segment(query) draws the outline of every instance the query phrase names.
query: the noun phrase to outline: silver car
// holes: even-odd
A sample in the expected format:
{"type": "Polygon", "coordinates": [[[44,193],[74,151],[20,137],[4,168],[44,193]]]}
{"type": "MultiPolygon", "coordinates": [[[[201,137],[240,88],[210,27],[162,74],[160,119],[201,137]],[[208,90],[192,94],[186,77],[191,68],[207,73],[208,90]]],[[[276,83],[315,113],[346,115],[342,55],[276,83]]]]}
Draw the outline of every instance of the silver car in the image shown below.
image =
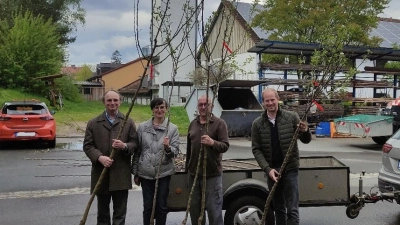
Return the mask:
{"type": "Polygon", "coordinates": [[[400,128],[396,133],[392,135],[392,137],[388,139],[382,148],[382,166],[379,172],[378,180],[379,190],[382,192],[391,192],[394,190],[400,190],[400,128]]]}

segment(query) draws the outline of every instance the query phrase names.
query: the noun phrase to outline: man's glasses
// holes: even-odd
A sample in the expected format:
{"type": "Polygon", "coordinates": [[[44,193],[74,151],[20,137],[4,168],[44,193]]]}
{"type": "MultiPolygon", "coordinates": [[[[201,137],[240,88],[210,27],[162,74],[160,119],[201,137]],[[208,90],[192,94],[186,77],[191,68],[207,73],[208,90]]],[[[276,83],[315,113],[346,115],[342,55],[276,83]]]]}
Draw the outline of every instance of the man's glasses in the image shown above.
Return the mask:
{"type": "Polygon", "coordinates": [[[211,104],[207,103],[199,103],[198,106],[199,108],[203,107],[207,107],[211,104]]]}

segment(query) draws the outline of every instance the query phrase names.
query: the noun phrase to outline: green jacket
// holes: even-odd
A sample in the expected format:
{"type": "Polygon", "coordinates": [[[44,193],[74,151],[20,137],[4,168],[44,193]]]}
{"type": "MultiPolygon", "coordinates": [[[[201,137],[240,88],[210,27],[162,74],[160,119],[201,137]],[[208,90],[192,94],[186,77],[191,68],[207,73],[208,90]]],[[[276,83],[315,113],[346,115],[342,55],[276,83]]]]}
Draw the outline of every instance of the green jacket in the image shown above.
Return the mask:
{"type": "MultiPolygon", "coordinates": [[[[256,160],[263,171],[268,175],[272,168],[270,166],[272,162],[271,139],[270,122],[269,124],[267,113],[263,111],[262,115],[253,121],[251,137],[252,141],[252,151],[256,160]]],[[[296,129],[300,121],[299,117],[297,113],[285,110],[279,108],[277,113],[276,120],[281,149],[283,152],[283,156],[285,157],[288,150],[296,129]]],[[[285,170],[287,171],[295,168],[299,168],[299,152],[297,142],[295,142],[291,154],[290,158],[285,170]]],[[[309,143],[311,140],[311,134],[309,130],[306,132],[302,132],[298,135],[302,143],[309,143]]]]}

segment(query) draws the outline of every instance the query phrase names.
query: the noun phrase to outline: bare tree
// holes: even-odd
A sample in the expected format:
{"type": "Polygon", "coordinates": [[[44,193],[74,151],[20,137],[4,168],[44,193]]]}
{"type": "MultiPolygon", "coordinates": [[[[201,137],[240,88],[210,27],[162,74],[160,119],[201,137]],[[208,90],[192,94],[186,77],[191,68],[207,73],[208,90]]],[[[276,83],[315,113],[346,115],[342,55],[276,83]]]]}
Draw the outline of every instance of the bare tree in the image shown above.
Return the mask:
{"type": "MultiPolygon", "coordinates": [[[[221,7],[218,12],[213,14],[213,17],[206,21],[204,17],[204,1],[200,1],[199,18],[200,22],[199,29],[199,33],[203,41],[200,47],[199,52],[200,57],[193,56],[196,60],[197,69],[190,75],[195,83],[201,85],[206,85],[206,94],[207,104],[210,94],[210,85],[214,84],[215,86],[212,91],[212,103],[213,105],[218,95],[219,83],[232,76],[235,71],[235,67],[231,66],[234,62],[235,57],[241,50],[245,43],[250,37],[245,34],[241,36],[234,32],[235,20],[230,7],[221,7]],[[219,29],[212,29],[216,27],[219,29]]],[[[188,201],[187,208],[182,224],[186,224],[194,190],[198,178],[201,162],[203,162],[202,197],[201,212],[197,224],[201,224],[204,218],[205,204],[205,199],[207,156],[207,148],[203,145],[201,145],[194,181],[190,193],[188,201]]],[[[207,121],[205,125],[206,133],[208,133],[209,122],[212,112],[207,112],[207,121]]],[[[227,3],[231,6],[235,7],[235,1],[230,2],[223,0],[220,4],[227,3]]]]}
{"type": "MultiPolygon", "coordinates": [[[[156,6],[154,1],[152,1],[152,18],[157,19],[157,24],[162,25],[152,30],[152,37],[150,54],[143,55],[142,48],[139,39],[140,28],[138,24],[139,16],[139,6],[140,0],[134,0],[134,30],[136,42],[136,46],[138,50],[139,55],[147,59],[147,63],[142,65],[144,69],[141,77],[139,86],[136,90],[130,106],[127,113],[117,137],[118,140],[126,124],[127,119],[131,113],[139,91],[142,86],[144,78],[146,77],[147,71],[150,67],[150,63],[152,63],[156,57],[157,59],[160,53],[169,49],[171,54],[175,56],[175,61],[179,62],[180,55],[175,53],[174,47],[171,47],[171,43],[178,35],[182,30],[186,30],[191,27],[191,21],[181,20],[183,21],[178,27],[177,31],[173,34],[168,34],[166,39],[161,38],[165,31],[165,24],[168,23],[170,15],[170,8],[171,0],[161,0],[165,7],[156,6]]],[[[85,210],[82,220],[80,221],[80,225],[82,225],[86,223],[87,218],[91,205],[98,190],[104,178],[108,168],[104,168],[94,189],[85,210]]],[[[185,45],[187,38],[187,33],[185,33],[179,45],[185,45]]],[[[111,160],[114,156],[116,149],[112,149],[110,156],[111,160]]],[[[186,15],[186,18],[193,18],[193,15],[186,15]]],[[[190,12],[194,13],[195,11],[191,10],[190,12]]],[[[163,58],[159,63],[165,60],[163,58]]],[[[173,74],[176,74],[175,69],[173,74]]],[[[154,216],[154,211],[151,215],[154,216]]],[[[154,222],[152,219],[152,225],[154,222]]]]}

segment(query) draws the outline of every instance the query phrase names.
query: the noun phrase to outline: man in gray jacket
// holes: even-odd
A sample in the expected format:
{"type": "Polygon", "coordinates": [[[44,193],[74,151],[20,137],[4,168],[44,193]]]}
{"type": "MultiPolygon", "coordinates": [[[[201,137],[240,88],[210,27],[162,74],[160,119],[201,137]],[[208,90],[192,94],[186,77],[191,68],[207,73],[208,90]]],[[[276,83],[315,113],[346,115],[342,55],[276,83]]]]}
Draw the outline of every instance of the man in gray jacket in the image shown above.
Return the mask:
{"type": "Polygon", "coordinates": [[[279,107],[279,97],[277,91],[268,87],[262,94],[262,99],[265,112],[252,123],[252,151],[256,160],[261,168],[268,176],[267,182],[270,190],[276,181],[279,173],[283,173],[273,197],[273,201],[275,213],[276,224],[283,225],[299,225],[299,203],[298,182],[299,160],[299,151],[296,141],[293,147],[288,163],[284,171],[281,171],[281,167],[297,128],[299,125],[299,138],[304,143],[309,143],[311,140],[311,134],[306,123],[300,120],[297,113],[284,110],[279,107]]]}
{"type": "Polygon", "coordinates": [[[119,139],[116,139],[125,117],[119,110],[121,99],[120,95],[114,91],[107,91],[102,99],[105,106],[105,111],[98,116],[88,122],[84,138],[83,149],[86,154],[92,163],[91,178],[91,194],[95,187],[104,168],[108,168],[107,172],[96,194],[97,200],[97,225],[111,225],[110,210],[110,201],[113,200],[113,206],[112,225],[124,225],[127,210],[128,190],[132,188],[131,163],[131,156],[137,148],[138,143],[135,125],[132,119],[128,119],[119,139]],[[114,156],[111,160],[110,155],[113,147],[116,151],[114,156]]]}

